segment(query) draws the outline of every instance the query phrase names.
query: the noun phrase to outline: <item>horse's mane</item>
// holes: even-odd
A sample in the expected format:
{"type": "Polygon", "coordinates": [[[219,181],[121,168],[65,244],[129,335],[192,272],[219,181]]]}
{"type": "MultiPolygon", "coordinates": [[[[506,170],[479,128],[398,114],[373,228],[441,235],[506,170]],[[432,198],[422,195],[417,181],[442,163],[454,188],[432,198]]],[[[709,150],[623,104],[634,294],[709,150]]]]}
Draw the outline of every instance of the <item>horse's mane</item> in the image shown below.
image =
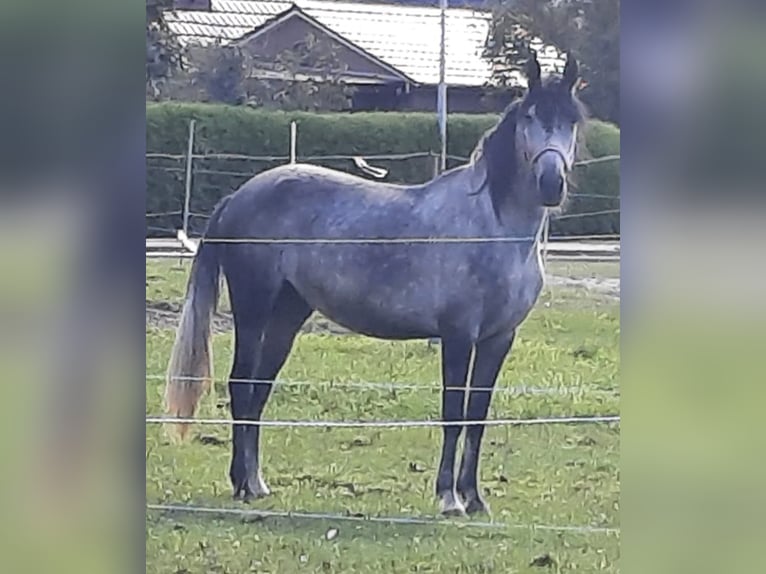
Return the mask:
{"type": "Polygon", "coordinates": [[[480,139],[471,154],[469,164],[474,165],[483,161],[486,172],[486,178],[477,192],[487,186],[495,213],[498,218],[504,203],[508,198],[511,184],[514,180],[518,169],[518,162],[515,143],[515,135],[518,110],[524,100],[516,100],[507,107],[498,123],[486,131],[480,139]]]}

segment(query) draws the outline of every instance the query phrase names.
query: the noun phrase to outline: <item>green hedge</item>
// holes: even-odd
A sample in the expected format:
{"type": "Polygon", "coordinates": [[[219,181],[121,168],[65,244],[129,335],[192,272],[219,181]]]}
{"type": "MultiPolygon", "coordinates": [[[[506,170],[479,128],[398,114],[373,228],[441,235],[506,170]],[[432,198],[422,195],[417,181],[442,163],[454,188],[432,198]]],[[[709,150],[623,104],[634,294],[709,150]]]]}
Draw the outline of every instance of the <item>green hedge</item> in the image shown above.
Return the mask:
{"type": "MultiPolygon", "coordinates": [[[[298,124],[298,156],[402,154],[439,150],[437,126],[434,114],[378,112],[364,113],[316,113],[265,111],[211,104],[147,103],[147,152],[183,156],[187,146],[189,120],[196,119],[195,154],[236,154],[274,157],[268,161],[216,158],[195,159],[191,199],[192,219],[191,231],[202,232],[206,220],[199,215],[208,214],[219,198],[230,193],[258,172],[284,163],[289,150],[289,123],[295,119],[298,124]]],[[[573,196],[567,206],[566,215],[619,208],[619,162],[606,162],[577,168],[574,193],[604,195],[612,199],[573,196]]],[[[184,195],[185,162],[183,158],[149,157],[147,164],[147,213],[181,212],[184,195]]],[[[497,115],[451,115],[448,124],[448,153],[453,156],[468,157],[481,135],[498,120],[497,115]]],[[[433,177],[435,165],[434,155],[398,160],[371,160],[371,164],[389,169],[388,181],[407,183],[425,182],[433,177]]],[[[619,233],[619,214],[555,220],[551,232],[559,235],[619,233]]],[[[619,154],[619,130],[614,126],[593,120],[588,124],[584,137],[586,148],[582,158],[619,154]]],[[[150,235],[167,235],[181,226],[181,215],[147,218],[147,228],[150,235]]],[[[350,159],[311,161],[353,173],[360,173],[350,159]]],[[[458,158],[450,158],[450,167],[463,163],[458,158]]]]}

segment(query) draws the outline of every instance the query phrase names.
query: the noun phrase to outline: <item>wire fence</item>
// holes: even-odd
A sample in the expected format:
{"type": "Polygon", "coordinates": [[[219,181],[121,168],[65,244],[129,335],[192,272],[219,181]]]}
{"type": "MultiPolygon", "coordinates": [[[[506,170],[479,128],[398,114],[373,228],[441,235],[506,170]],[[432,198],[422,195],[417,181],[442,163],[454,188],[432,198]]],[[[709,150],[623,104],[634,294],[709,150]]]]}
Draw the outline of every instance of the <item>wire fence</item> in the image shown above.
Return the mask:
{"type": "MultiPolygon", "coordinates": [[[[279,428],[336,429],[387,429],[440,428],[446,426],[518,427],[560,425],[620,425],[620,415],[614,413],[585,416],[568,416],[528,418],[503,418],[461,421],[423,420],[235,420],[228,418],[180,418],[148,413],[145,420],[147,425],[166,424],[187,424],[230,427],[237,425],[279,428]]],[[[257,518],[273,518],[363,522],[402,525],[449,526],[496,529],[516,529],[585,534],[619,534],[619,528],[599,525],[514,524],[498,522],[458,522],[429,517],[385,516],[224,508],[170,504],[148,504],[147,509],[154,512],[186,513],[257,518]]],[[[597,395],[607,398],[619,398],[619,389],[600,388],[595,385],[572,387],[536,387],[524,385],[491,389],[454,386],[445,387],[438,382],[426,383],[409,383],[358,381],[304,381],[249,379],[217,379],[216,382],[239,384],[267,384],[279,387],[307,388],[352,389],[363,391],[412,392],[464,391],[468,393],[490,392],[518,396],[568,396],[597,395]]],[[[309,238],[205,238],[207,242],[297,244],[403,244],[528,242],[539,240],[539,235],[519,237],[309,238]]],[[[193,168],[177,165],[154,165],[149,168],[165,172],[180,184],[184,183],[182,175],[187,173],[187,205],[192,188],[188,176],[250,178],[255,172],[231,164],[224,166],[199,165],[193,168]]],[[[229,153],[195,154],[175,154],[149,153],[147,159],[176,162],[287,162],[292,159],[288,156],[257,156],[229,153]]],[[[598,193],[572,192],[571,196],[578,200],[604,202],[608,208],[553,216],[555,220],[612,216],[621,212],[612,202],[619,202],[619,197],[598,193]]],[[[171,204],[147,214],[147,219],[176,218],[172,221],[205,220],[210,216],[204,209],[173,209],[171,204]]],[[[363,156],[364,160],[374,162],[431,161],[439,156],[430,152],[363,156]]],[[[356,156],[347,155],[301,156],[301,162],[354,161],[356,156]]],[[[568,240],[603,239],[619,239],[619,233],[609,234],[584,234],[561,237],[568,240]]],[[[578,166],[619,160],[619,156],[607,156],[576,162],[578,166]]],[[[153,225],[146,228],[175,236],[178,225],[153,225]]],[[[165,374],[147,375],[147,380],[165,380],[165,374]]],[[[467,162],[468,157],[448,156],[452,162],[467,162]]],[[[205,182],[196,182],[194,189],[204,190],[205,182]]],[[[182,380],[200,380],[183,376],[182,380]]]]}
{"type": "MultiPolygon", "coordinates": [[[[213,198],[232,191],[264,169],[294,161],[324,165],[352,172],[366,174],[376,179],[381,177],[401,183],[409,181],[413,176],[419,181],[424,172],[437,175],[439,155],[430,151],[420,152],[360,155],[348,154],[335,154],[296,156],[284,155],[254,155],[235,153],[199,153],[183,154],[152,152],[147,154],[147,169],[168,176],[155,181],[154,185],[176,188],[180,191],[174,200],[165,193],[160,204],[153,204],[153,209],[146,213],[147,220],[156,220],[160,224],[147,224],[147,232],[153,236],[173,235],[181,227],[187,235],[200,234],[205,230],[202,223],[207,219],[214,206],[213,198]],[[414,164],[408,167],[403,164],[426,161],[418,167],[414,164]],[[381,167],[373,167],[366,162],[379,163],[381,167]],[[182,209],[171,208],[182,203],[182,209]]],[[[600,229],[598,221],[618,214],[619,196],[587,191],[579,191],[575,188],[569,195],[578,206],[576,212],[555,216],[552,238],[556,238],[557,226],[566,225],[573,219],[592,218],[592,223],[585,224],[586,231],[600,229]],[[593,209],[600,202],[610,209],[593,209]]],[[[579,160],[574,165],[578,167],[607,162],[619,161],[619,154],[579,160]]],[[[468,163],[469,157],[448,154],[447,159],[454,165],[468,163]]],[[[189,150],[194,148],[194,130],[190,129],[189,150]]],[[[564,238],[575,230],[566,228],[564,238]]]]}

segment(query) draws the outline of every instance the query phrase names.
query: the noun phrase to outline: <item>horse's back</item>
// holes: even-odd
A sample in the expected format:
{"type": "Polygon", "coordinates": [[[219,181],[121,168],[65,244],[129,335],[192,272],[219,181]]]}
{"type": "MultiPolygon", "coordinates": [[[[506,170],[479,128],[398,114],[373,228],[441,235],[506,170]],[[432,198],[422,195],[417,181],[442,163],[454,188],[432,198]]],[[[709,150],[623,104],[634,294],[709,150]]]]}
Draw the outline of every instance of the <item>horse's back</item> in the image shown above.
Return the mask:
{"type": "Polygon", "coordinates": [[[370,200],[394,200],[405,195],[411,188],[395,184],[371,181],[355,175],[320,166],[308,164],[287,164],[259,173],[241,186],[234,195],[261,203],[271,200],[299,198],[304,201],[313,197],[318,201],[342,197],[370,200]]]}
{"type": "Polygon", "coordinates": [[[288,164],[257,174],[231,195],[220,223],[221,232],[244,237],[347,237],[377,235],[395,235],[414,213],[413,206],[425,197],[416,186],[404,186],[367,180],[357,176],[319,166],[303,164],[288,164]]]}

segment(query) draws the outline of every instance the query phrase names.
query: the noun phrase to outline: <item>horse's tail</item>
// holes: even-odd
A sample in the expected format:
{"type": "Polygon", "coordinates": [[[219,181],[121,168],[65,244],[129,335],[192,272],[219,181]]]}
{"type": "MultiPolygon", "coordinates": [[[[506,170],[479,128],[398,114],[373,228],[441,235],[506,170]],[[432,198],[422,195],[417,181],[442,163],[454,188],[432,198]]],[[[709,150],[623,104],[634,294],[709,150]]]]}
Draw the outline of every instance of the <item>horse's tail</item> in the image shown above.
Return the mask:
{"type": "MultiPolygon", "coordinates": [[[[213,376],[213,360],[211,334],[211,320],[218,301],[220,268],[217,250],[218,244],[205,242],[205,238],[215,230],[220,214],[229,198],[225,198],[214,210],[204,236],[194,258],[180,320],[166,373],[165,406],[168,416],[179,418],[191,418],[195,415],[200,399],[211,388],[213,376]]],[[[185,439],[190,423],[173,423],[167,426],[171,436],[181,440],[185,439]]]]}

